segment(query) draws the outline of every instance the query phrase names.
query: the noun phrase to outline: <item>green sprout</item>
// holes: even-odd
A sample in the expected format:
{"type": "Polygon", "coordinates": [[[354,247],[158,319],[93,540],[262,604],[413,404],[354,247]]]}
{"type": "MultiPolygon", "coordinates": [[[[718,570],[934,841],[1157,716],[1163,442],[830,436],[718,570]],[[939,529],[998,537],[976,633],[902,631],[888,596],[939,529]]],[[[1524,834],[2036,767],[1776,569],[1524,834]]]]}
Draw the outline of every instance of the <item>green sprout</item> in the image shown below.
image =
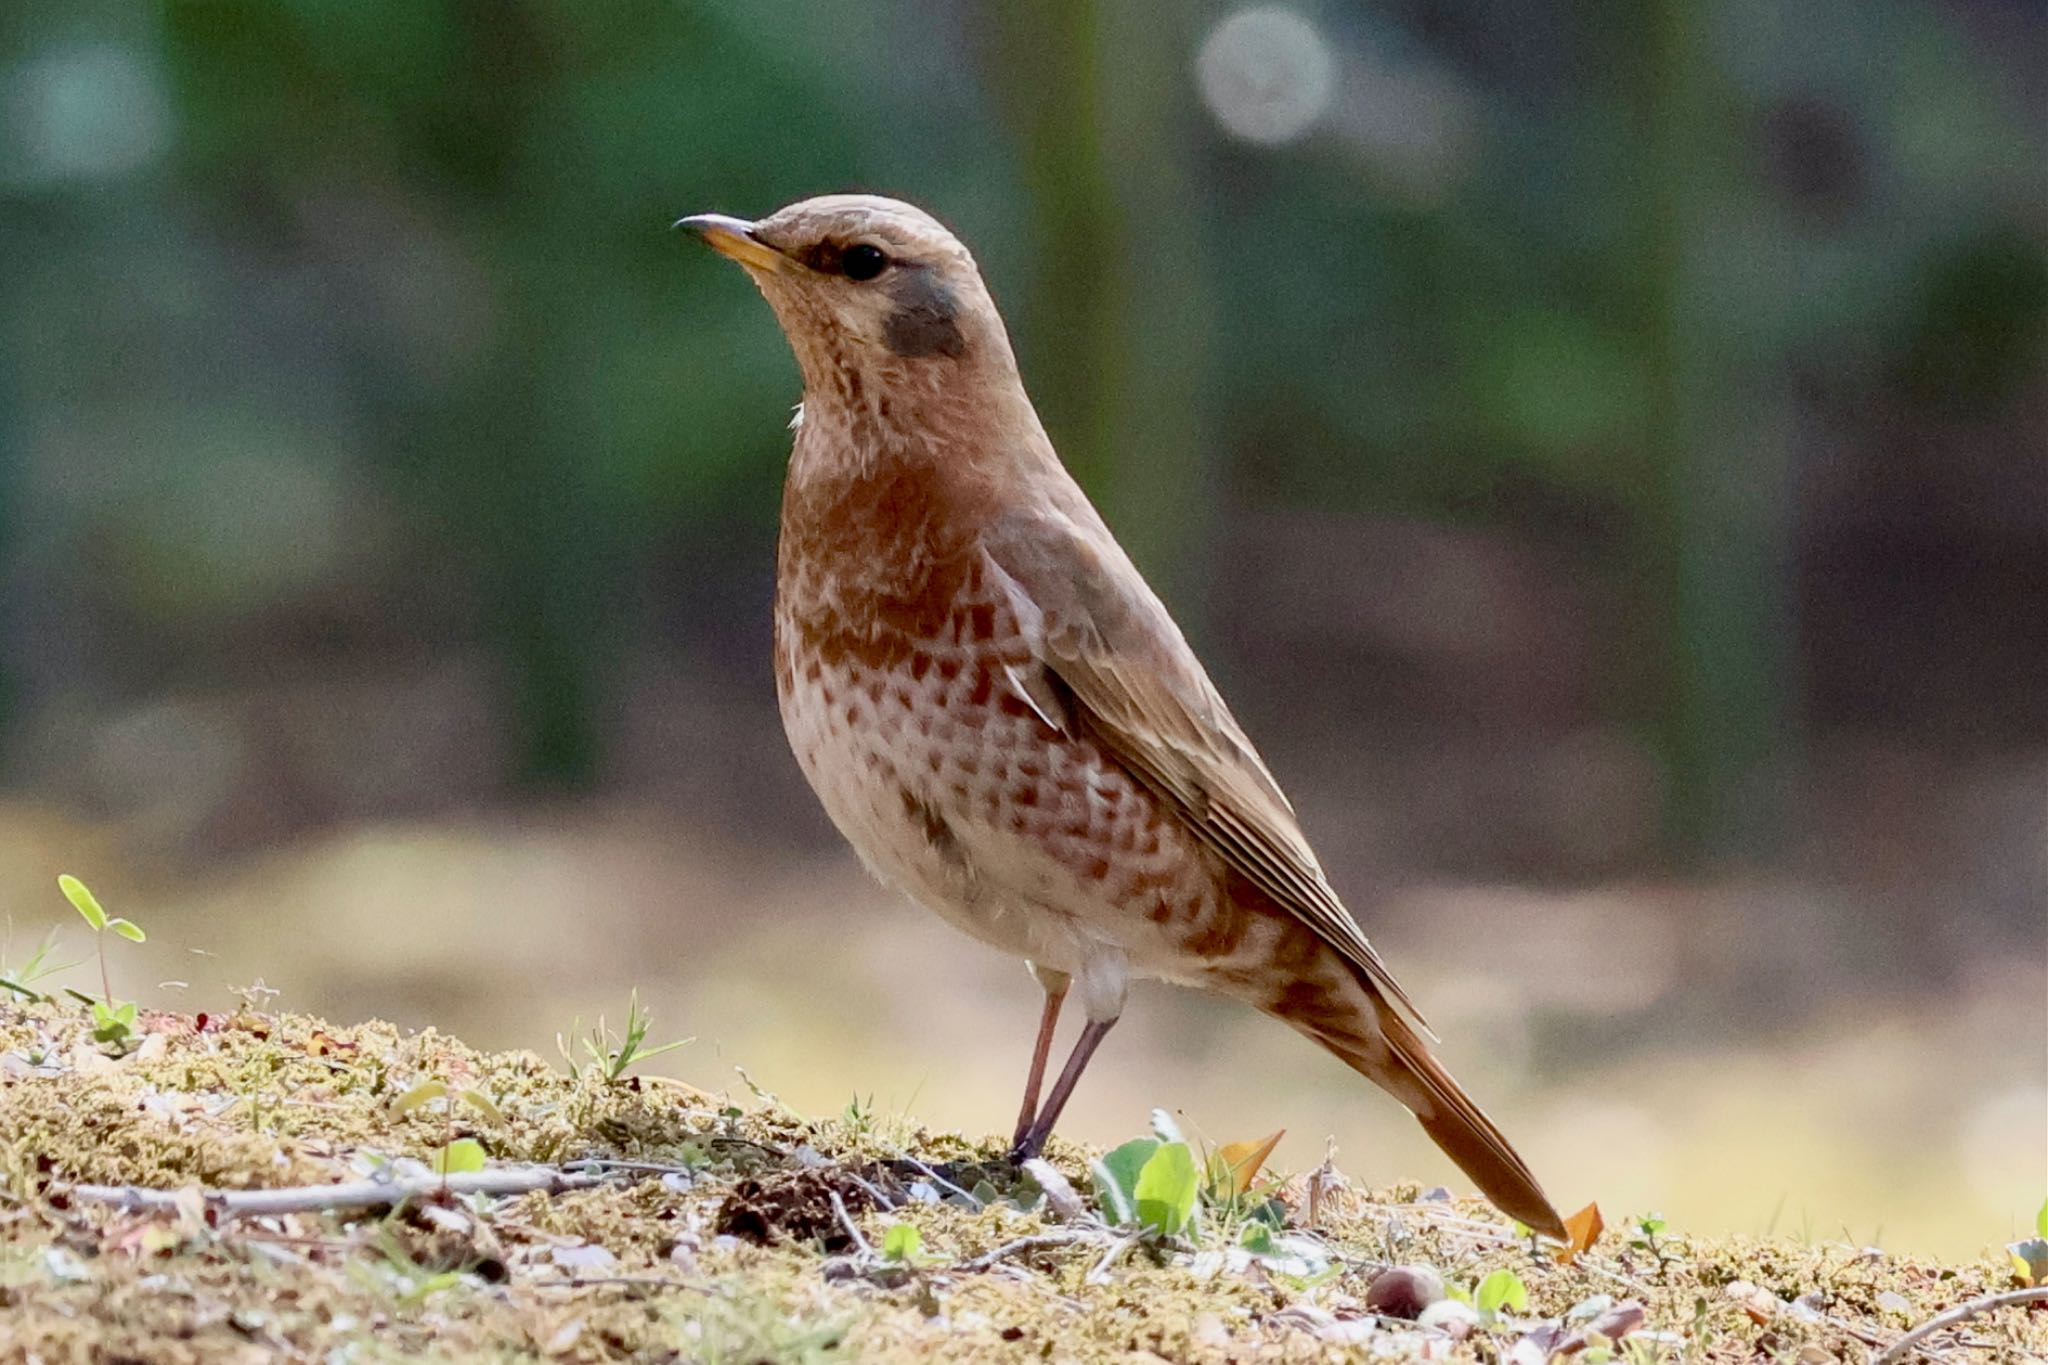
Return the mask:
{"type": "Polygon", "coordinates": [[[901,1264],[913,1263],[923,1256],[923,1239],[918,1228],[908,1223],[898,1222],[891,1225],[885,1232],[881,1249],[882,1258],[886,1261],[901,1264]]]}
{"type": "Polygon", "coordinates": [[[594,1029],[577,1041],[588,1062],[579,1064],[566,1040],[557,1035],[557,1048],[573,1077],[592,1071],[608,1086],[622,1082],[631,1067],[683,1046],[694,1039],[681,1039],[650,1048],[644,1046],[651,1024],[651,1013],[642,1006],[635,990],[630,998],[624,1035],[614,1034],[601,1015],[594,1029]]]}
{"type": "Polygon", "coordinates": [[[93,1036],[98,1041],[123,1048],[136,1032],[137,1006],[134,1001],[116,1001],[112,994],[106,958],[106,937],[110,933],[135,943],[146,942],[146,934],[137,924],[125,918],[109,916],[89,888],[75,876],[63,873],[57,880],[61,891],[93,931],[103,991],[100,1001],[72,991],[73,996],[91,1007],[95,1026],[93,1036]]]}
{"type": "Polygon", "coordinates": [[[37,981],[77,966],[78,962],[58,963],[51,960],[58,939],[54,930],[46,934],[35,950],[17,968],[0,964],[0,988],[34,1003],[50,1000],[48,995],[34,986],[37,981]]]}
{"type": "Polygon", "coordinates": [[[1667,1243],[1660,1237],[1668,1228],[1668,1222],[1659,1214],[1652,1212],[1631,1221],[1628,1241],[1630,1245],[1647,1251],[1657,1259],[1660,1273],[1675,1259],[1670,1252],[1667,1243]]]}

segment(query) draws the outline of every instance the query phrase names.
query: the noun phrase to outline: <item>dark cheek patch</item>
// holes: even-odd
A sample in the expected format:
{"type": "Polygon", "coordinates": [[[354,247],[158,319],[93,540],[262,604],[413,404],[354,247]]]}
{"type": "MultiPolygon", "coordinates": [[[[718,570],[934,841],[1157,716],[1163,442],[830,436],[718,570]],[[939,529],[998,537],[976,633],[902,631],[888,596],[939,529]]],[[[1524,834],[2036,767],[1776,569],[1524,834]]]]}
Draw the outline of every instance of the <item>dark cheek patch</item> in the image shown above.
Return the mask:
{"type": "Polygon", "coordinates": [[[905,357],[921,357],[939,354],[957,358],[965,354],[966,346],[958,321],[960,303],[954,293],[924,269],[907,270],[889,292],[896,306],[884,323],[884,342],[893,353],[905,357]]]}

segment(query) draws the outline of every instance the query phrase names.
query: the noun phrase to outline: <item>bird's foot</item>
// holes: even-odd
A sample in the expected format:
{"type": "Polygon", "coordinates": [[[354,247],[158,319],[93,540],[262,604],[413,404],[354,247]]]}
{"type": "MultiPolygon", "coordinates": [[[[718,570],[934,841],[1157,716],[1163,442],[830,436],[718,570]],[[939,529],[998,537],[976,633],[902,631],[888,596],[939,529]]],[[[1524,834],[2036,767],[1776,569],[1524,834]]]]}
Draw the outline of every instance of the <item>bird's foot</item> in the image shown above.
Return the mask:
{"type": "Polygon", "coordinates": [[[1025,1162],[1039,1157],[1042,1153],[1048,1133],[1034,1125],[1014,1137],[1006,1158],[1011,1165],[1020,1167],[1025,1162]]]}

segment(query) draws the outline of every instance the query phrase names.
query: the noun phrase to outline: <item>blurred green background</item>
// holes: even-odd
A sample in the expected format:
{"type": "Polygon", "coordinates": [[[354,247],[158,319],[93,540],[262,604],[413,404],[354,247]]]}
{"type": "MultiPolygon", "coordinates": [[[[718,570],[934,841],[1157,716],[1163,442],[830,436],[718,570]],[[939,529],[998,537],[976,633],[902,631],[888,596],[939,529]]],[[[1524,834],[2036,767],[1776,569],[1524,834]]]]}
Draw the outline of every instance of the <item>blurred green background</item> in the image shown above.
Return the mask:
{"type": "MultiPolygon", "coordinates": [[[[767,664],[774,519],[797,375],[765,307],[736,271],[667,229],[684,212],[759,214],[809,193],[866,188],[927,205],[976,249],[1053,439],[1176,611],[1300,807],[1339,886],[1448,1038],[1448,1053],[1567,1205],[1956,1252],[2017,1235],[2048,1186],[2048,11],[2023,1],[1225,4],[994,0],[9,0],[0,21],[0,892],[12,962],[66,914],[50,879],[71,869],[149,928],[146,1003],[208,1009],[260,975],[291,1005],[537,1047],[642,988],[666,1032],[699,1040],[663,1061],[700,1084],[727,1086],[734,1062],[800,1106],[836,1109],[851,1094],[985,1132],[1011,1114],[1037,998],[1024,973],[867,886],[812,804],[779,737],[767,664]]],[[[1327,1133],[1362,1178],[1453,1178],[1393,1106],[1266,1020],[1163,991],[1142,993],[1071,1111],[1074,1136],[1120,1138],[1161,1103],[1221,1141],[1288,1127],[1287,1158],[1317,1160],[1327,1133]]]]}

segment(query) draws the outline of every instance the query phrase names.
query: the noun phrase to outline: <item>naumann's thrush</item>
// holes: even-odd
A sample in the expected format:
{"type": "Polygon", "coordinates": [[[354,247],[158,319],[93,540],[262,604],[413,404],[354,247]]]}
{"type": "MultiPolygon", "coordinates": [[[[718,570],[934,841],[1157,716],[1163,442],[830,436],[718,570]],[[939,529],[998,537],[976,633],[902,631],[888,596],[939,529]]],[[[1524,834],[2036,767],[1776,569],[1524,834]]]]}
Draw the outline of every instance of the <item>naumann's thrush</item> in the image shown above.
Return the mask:
{"type": "Polygon", "coordinates": [[[1292,1025],[1399,1100],[1496,1206],[1539,1232],[1563,1236],[1559,1218],[1521,1157],[1432,1054],[1426,1024],[1326,880],[1287,800],[1171,618],[1057,456],[1022,385],[1005,328],[968,251],[926,212],[885,198],[840,194],[797,202],[756,223],[710,214],[681,221],[749,273],[774,311],[800,365],[804,388],[781,512],[774,639],[780,713],[797,760],[829,815],[872,873],[971,935],[1026,958],[1046,997],[1014,1141],[1018,1156],[1039,1151],[1091,1056],[1121,1013],[1132,977],[1156,978],[1237,998],[1292,1025]],[[1087,1025],[1042,1106],[1039,1097],[1058,1013],[1070,990],[1078,995],[1087,1025]]]}

